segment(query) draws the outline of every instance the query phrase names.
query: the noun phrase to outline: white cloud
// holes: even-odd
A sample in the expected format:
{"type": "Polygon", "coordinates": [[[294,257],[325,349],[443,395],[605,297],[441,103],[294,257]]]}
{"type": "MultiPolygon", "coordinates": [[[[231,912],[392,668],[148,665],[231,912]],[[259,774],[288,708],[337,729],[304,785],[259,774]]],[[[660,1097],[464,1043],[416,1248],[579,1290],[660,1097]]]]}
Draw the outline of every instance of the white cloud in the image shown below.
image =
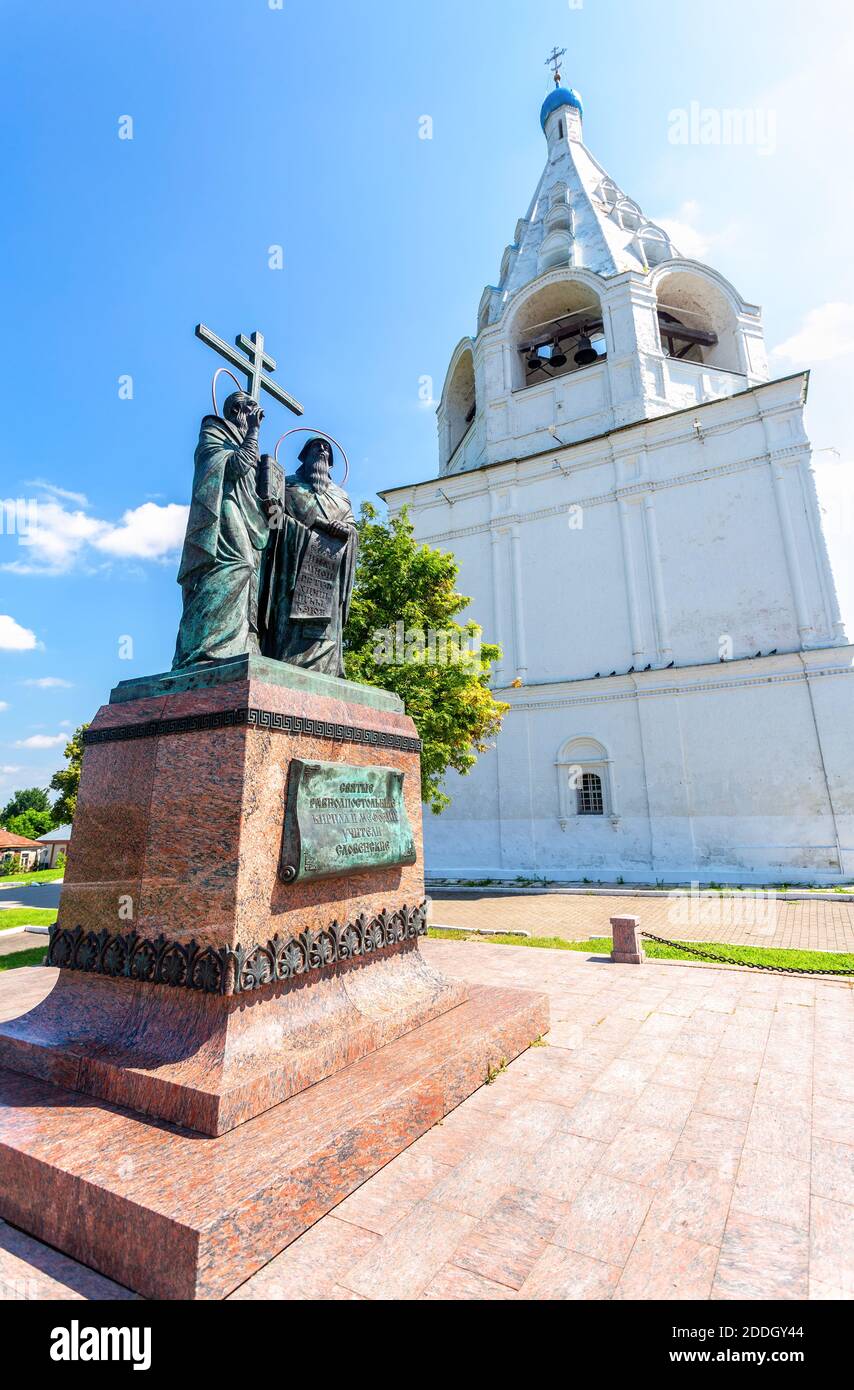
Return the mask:
{"type": "Polygon", "coordinates": [[[26,686],[34,687],[43,689],[58,688],[72,688],[73,683],[65,679],[57,677],[47,676],[48,677],[34,678],[25,680],[21,683],[26,686]]]}
{"type": "Polygon", "coordinates": [[[8,710],[9,706],[8,702],[4,701],[0,701],[0,712],[8,710]]]}
{"type": "Polygon", "coordinates": [[[68,490],[41,479],[25,480],[24,485],[42,490],[54,497],[70,501],[82,507],[88,507],[89,503],[85,494],[68,490]]]}
{"type": "Polygon", "coordinates": [[[110,527],[92,542],[98,549],[114,555],[128,558],[159,559],[173,552],[182,544],[189,510],[187,506],[171,503],[162,506],[150,501],[125,512],[119,525],[110,527]]]}
{"type": "Polygon", "coordinates": [[[152,502],[127,510],[118,524],[100,519],[77,507],[71,510],[53,497],[39,501],[36,515],[26,532],[17,538],[25,553],[25,558],[7,562],[0,568],[18,574],[60,575],[92,563],[93,553],[99,552],[98,563],[105,563],[101,556],[128,559],[161,560],[175,552],[182,543],[188,512],[187,506],[172,503],[161,506],[152,502]]]}
{"type": "Polygon", "coordinates": [[[42,501],[38,504],[37,516],[25,533],[18,537],[19,544],[33,558],[9,563],[3,568],[18,573],[63,573],[72,567],[88,542],[92,541],[104,528],[104,524],[80,510],[69,511],[59,502],[52,500],[42,501]]]}
{"type": "Polygon", "coordinates": [[[824,361],[854,353],[854,303],[833,301],[811,310],[806,314],[798,331],[771,351],[773,356],[796,362],[808,361],[813,362],[824,361]]]}
{"type": "Polygon", "coordinates": [[[5,776],[15,775],[23,770],[19,765],[12,765],[4,764],[0,766],[0,775],[5,776]]]}
{"type": "Polygon", "coordinates": [[[57,747],[64,744],[69,740],[66,732],[53,735],[37,734],[16,742],[14,746],[19,748],[36,749],[47,749],[57,747]]]}
{"type": "Polygon", "coordinates": [[[735,226],[731,224],[714,231],[700,226],[701,210],[699,203],[694,200],[689,200],[682,203],[674,216],[658,218],[657,223],[668,235],[677,251],[683,258],[705,262],[712,250],[731,243],[735,235],[735,226]]]}
{"type": "Polygon", "coordinates": [[[37,648],[38,642],[34,632],[18,624],[11,616],[0,614],[0,650],[33,650],[37,648]]]}

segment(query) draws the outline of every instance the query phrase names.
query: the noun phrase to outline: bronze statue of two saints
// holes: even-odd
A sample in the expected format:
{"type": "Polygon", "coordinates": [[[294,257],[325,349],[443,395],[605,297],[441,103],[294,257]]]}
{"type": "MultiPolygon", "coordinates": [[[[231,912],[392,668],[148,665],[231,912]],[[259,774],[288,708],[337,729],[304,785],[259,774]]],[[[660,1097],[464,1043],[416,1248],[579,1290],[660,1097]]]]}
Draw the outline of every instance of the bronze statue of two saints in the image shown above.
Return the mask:
{"type": "Polygon", "coordinates": [[[355,523],[348,495],[332,479],[332,449],[325,437],[311,437],[300,452],[298,472],[283,480],[279,466],[270,455],[259,455],[259,431],[264,412],[251,395],[239,390],[227,397],[221,414],[204,417],[196,450],[192,498],[178,579],[183,591],[183,611],[172,669],[253,653],[337,676],[343,676],[343,634],[353,587],[357,547],[355,523]]]}

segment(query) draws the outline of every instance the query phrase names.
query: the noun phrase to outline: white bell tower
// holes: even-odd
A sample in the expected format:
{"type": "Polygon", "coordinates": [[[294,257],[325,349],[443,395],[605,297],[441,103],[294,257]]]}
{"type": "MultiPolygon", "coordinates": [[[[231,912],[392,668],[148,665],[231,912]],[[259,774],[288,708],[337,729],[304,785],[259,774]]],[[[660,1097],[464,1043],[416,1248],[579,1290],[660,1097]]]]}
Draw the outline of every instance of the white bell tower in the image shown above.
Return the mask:
{"type": "Polygon", "coordinates": [[[552,54],[555,81],[539,112],[548,154],[533,198],[502,258],[498,280],[481,295],[475,334],[463,338],[453,353],[438,410],[439,478],[384,491],[392,512],[406,505],[420,539],[456,554],[472,616],[504,650],[494,687],[511,706],[495,750],[481,757],[469,778],[449,777],[453,805],[439,818],[427,817],[427,865],[436,874],[499,878],[531,873],[554,879],[836,881],[854,874],[854,744],[842,734],[854,717],[852,654],[842,627],[821,522],[803,416],[809,374],[769,381],[760,312],[716,268],[685,258],[597,161],[584,142],[584,109],[578,91],[562,85],[558,52],[552,54]]]}
{"type": "Polygon", "coordinates": [[[768,372],[759,307],[745,302],[731,284],[710,267],[681,257],[669,238],[611,178],[583,144],[583,103],[577,91],[561,86],[558,67],[554,87],[541,106],[540,121],[548,146],[547,161],[530,205],[502,259],[498,284],[484,288],[475,337],[462,339],[453,356],[439,407],[440,472],[452,473],[526,452],[553,449],[555,437],[569,441],[734,393],[767,379],[768,372]]]}

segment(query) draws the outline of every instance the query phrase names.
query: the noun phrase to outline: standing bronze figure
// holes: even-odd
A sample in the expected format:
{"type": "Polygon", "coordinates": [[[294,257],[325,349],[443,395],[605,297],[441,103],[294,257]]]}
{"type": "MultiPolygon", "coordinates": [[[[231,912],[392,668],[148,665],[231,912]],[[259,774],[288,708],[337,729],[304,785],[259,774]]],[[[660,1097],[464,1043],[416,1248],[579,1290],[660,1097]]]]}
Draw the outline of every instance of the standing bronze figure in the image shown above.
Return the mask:
{"type": "Polygon", "coordinates": [[[222,417],[213,414],[204,417],[196,450],[192,498],[178,578],[183,590],[183,610],[172,668],[259,651],[258,589],[261,555],[270,534],[267,516],[257,490],[259,428],[264,412],[246,392],[236,391],[225,400],[222,417]]]}
{"type": "Polygon", "coordinates": [[[265,559],[262,610],[262,652],[269,657],[328,674],[344,676],[343,633],[349,609],[356,567],[357,537],[352,509],[347,493],[331,480],[332,450],[326,439],[314,436],[302,449],[296,474],[286,478],[284,507],[280,526],[274,529],[265,559]]]}
{"type": "Polygon", "coordinates": [[[343,637],[355,576],[357,534],[349,497],[331,478],[332,448],[326,437],[311,437],[299,455],[300,467],[283,488],[282,472],[273,456],[259,456],[259,428],[265,414],[257,402],[262,390],[299,416],[303,406],[267,374],[277,367],[259,332],[238,335],[233,348],[201,323],[195,335],[245,375],[248,389],[235,391],[226,399],[220,417],[216,401],[216,379],[223,371],[237,380],[227,367],[218,368],[211,385],[215,413],[204,417],[196,450],[192,497],[178,579],[183,591],[183,610],[172,669],[260,652],[273,659],[343,677],[343,637]]]}

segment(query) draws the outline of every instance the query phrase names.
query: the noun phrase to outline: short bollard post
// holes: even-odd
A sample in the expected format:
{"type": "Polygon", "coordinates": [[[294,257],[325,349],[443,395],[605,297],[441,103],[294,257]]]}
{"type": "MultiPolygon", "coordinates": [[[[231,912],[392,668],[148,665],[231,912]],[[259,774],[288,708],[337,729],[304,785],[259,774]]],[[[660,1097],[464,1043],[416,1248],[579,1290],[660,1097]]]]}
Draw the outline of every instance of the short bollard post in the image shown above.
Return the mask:
{"type": "Polygon", "coordinates": [[[641,964],[646,958],[642,947],[639,928],[639,918],[635,916],[615,916],[610,918],[612,933],[612,961],[620,963],[641,964]]]}

